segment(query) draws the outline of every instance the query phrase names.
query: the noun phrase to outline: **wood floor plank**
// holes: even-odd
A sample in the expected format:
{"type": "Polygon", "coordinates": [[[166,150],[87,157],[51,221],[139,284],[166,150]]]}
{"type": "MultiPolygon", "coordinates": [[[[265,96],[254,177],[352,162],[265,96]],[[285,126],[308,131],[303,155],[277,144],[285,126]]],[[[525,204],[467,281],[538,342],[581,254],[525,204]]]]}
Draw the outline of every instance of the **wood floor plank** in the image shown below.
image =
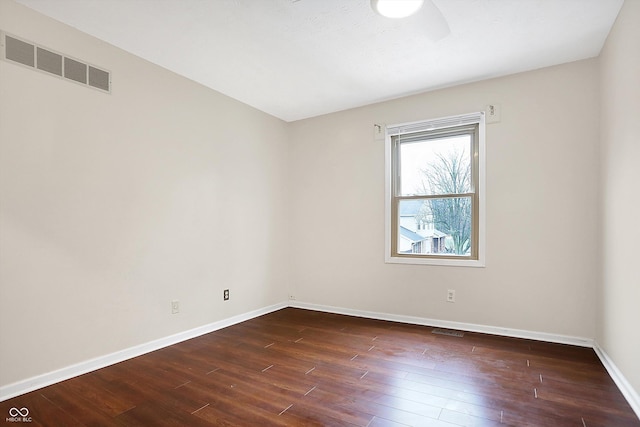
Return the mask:
{"type": "Polygon", "coordinates": [[[468,414],[450,410],[445,408],[443,409],[439,419],[442,421],[457,425],[457,426],[472,427],[496,427],[505,425],[500,422],[493,420],[468,414]]]}
{"type": "Polygon", "coordinates": [[[112,423],[103,425],[115,425],[131,427],[164,426],[182,427],[186,426],[201,427],[211,427],[217,425],[189,413],[169,408],[155,402],[148,402],[119,415],[114,419],[112,423]]]}
{"type": "Polygon", "coordinates": [[[640,427],[640,422],[600,362],[592,349],[467,332],[461,337],[432,334],[433,328],[298,309],[287,308],[62,382],[0,403],[0,411],[6,414],[17,409],[28,408],[33,425],[50,426],[224,426],[417,426],[424,427],[489,426],[601,426],[640,427]]]}
{"type": "Polygon", "coordinates": [[[348,422],[340,418],[336,418],[329,415],[320,409],[311,405],[295,404],[290,408],[281,416],[289,426],[312,426],[335,427],[356,427],[357,425],[348,422]]]}
{"type": "MultiPolygon", "coordinates": [[[[83,425],[117,425],[112,415],[105,414],[101,404],[97,404],[76,391],[66,386],[64,382],[47,388],[42,390],[42,395],[73,418],[77,420],[83,425]]],[[[32,416],[40,418],[41,414],[32,413],[32,416]]],[[[54,423],[55,420],[49,419],[44,420],[49,423],[54,423]]]]}
{"type": "Polygon", "coordinates": [[[21,410],[26,407],[30,413],[26,416],[31,419],[31,423],[13,423],[7,422],[6,425],[20,425],[41,426],[45,427],[56,426],[81,427],[85,425],[73,416],[69,414],[48,399],[41,393],[44,389],[25,394],[16,398],[2,402],[0,402],[0,413],[5,418],[11,418],[10,412],[11,408],[16,408],[21,410]]]}

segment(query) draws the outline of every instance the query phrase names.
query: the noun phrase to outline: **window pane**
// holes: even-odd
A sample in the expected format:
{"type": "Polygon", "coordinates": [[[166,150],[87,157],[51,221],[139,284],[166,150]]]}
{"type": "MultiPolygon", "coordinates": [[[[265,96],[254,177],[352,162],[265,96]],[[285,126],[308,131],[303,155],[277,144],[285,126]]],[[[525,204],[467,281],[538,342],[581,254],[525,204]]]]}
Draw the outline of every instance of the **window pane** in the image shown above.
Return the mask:
{"type": "Polygon", "coordinates": [[[411,195],[433,195],[466,193],[471,192],[471,135],[459,135],[458,136],[446,137],[413,142],[400,143],[399,147],[400,165],[400,195],[404,196],[411,195]]]}
{"type": "Polygon", "coordinates": [[[402,200],[399,202],[398,215],[398,235],[397,250],[399,254],[421,254],[455,256],[471,256],[472,237],[472,202],[471,197],[455,197],[451,198],[442,198],[402,200]]]}

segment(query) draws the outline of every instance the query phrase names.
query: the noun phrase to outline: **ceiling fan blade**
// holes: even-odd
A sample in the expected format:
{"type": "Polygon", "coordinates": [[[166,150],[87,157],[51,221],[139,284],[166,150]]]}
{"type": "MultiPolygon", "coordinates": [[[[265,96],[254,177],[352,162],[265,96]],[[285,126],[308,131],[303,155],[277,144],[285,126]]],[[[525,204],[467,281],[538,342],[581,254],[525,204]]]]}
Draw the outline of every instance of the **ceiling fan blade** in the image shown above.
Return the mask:
{"type": "Polygon", "coordinates": [[[437,6],[433,2],[432,0],[425,0],[422,12],[425,17],[425,26],[429,38],[434,41],[438,41],[444,38],[450,34],[450,29],[446,19],[437,6]]]}

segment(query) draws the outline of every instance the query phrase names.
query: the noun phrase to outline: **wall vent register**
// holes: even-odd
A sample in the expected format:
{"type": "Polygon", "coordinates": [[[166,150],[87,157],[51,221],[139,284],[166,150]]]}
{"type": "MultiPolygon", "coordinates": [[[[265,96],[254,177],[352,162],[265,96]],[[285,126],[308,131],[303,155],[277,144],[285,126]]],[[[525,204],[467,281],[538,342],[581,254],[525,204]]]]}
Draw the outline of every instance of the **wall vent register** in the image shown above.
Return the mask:
{"type": "Polygon", "coordinates": [[[56,52],[44,47],[5,33],[1,31],[0,39],[3,49],[2,59],[19,64],[84,85],[109,93],[111,89],[110,72],[81,61],[56,52]]]}

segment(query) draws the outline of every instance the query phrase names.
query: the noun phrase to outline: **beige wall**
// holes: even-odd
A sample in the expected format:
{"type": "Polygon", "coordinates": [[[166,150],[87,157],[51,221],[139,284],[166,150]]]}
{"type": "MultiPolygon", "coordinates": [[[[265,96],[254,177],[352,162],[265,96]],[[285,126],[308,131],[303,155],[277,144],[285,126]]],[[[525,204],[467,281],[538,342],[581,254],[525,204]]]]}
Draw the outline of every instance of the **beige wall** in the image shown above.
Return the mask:
{"type": "Polygon", "coordinates": [[[640,393],[640,272],[638,264],[640,237],[640,203],[638,186],[640,179],[640,27],[640,0],[626,0],[600,57],[601,71],[602,207],[602,241],[603,275],[599,295],[599,322],[597,340],[636,391],[640,393]]]}
{"type": "Polygon", "coordinates": [[[592,338],[595,331],[595,291],[599,275],[598,244],[599,204],[598,193],[598,61],[588,60],[517,75],[450,88],[293,123],[291,127],[292,155],[292,217],[294,253],[290,292],[300,301],[356,309],[592,338]],[[487,268],[396,265],[384,263],[384,141],[373,141],[373,123],[391,124],[479,111],[488,103],[501,103],[502,122],[487,125],[487,268]],[[445,303],[446,289],[456,289],[457,303],[445,303]]]}
{"type": "Polygon", "coordinates": [[[0,60],[0,304],[0,386],[286,300],[283,222],[285,217],[286,123],[194,83],[7,0],[0,0],[0,29],[112,71],[113,91],[110,95],[0,60]],[[181,314],[171,315],[170,300],[180,300],[181,314]],[[222,303],[222,289],[231,288],[231,301],[222,303]]]}
{"type": "Polygon", "coordinates": [[[0,29],[112,71],[114,92],[109,95],[0,60],[0,386],[285,300],[287,292],[303,302],[597,339],[639,391],[637,334],[639,287],[631,256],[637,252],[639,207],[634,185],[637,181],[639,95],[638,20],[640,2],[626,2],[601,58],[450,88],[287,124],[11,2],[0,0],[0,29]],[[487,268],[469,268],[384,264],[384,146],[373,138],[373,123],[397,123],[478,111],[488,103],[501,103],[502,122],[487,125],[487,268]],[[457,303],[445,303],[446,289],[456,289],[457,303]],[[181,314],[170,315],[170,300],[181,302],[181,314]],[[231,301],[223,304],[221,296],[223,288],[231,288],[231,301]]]}

